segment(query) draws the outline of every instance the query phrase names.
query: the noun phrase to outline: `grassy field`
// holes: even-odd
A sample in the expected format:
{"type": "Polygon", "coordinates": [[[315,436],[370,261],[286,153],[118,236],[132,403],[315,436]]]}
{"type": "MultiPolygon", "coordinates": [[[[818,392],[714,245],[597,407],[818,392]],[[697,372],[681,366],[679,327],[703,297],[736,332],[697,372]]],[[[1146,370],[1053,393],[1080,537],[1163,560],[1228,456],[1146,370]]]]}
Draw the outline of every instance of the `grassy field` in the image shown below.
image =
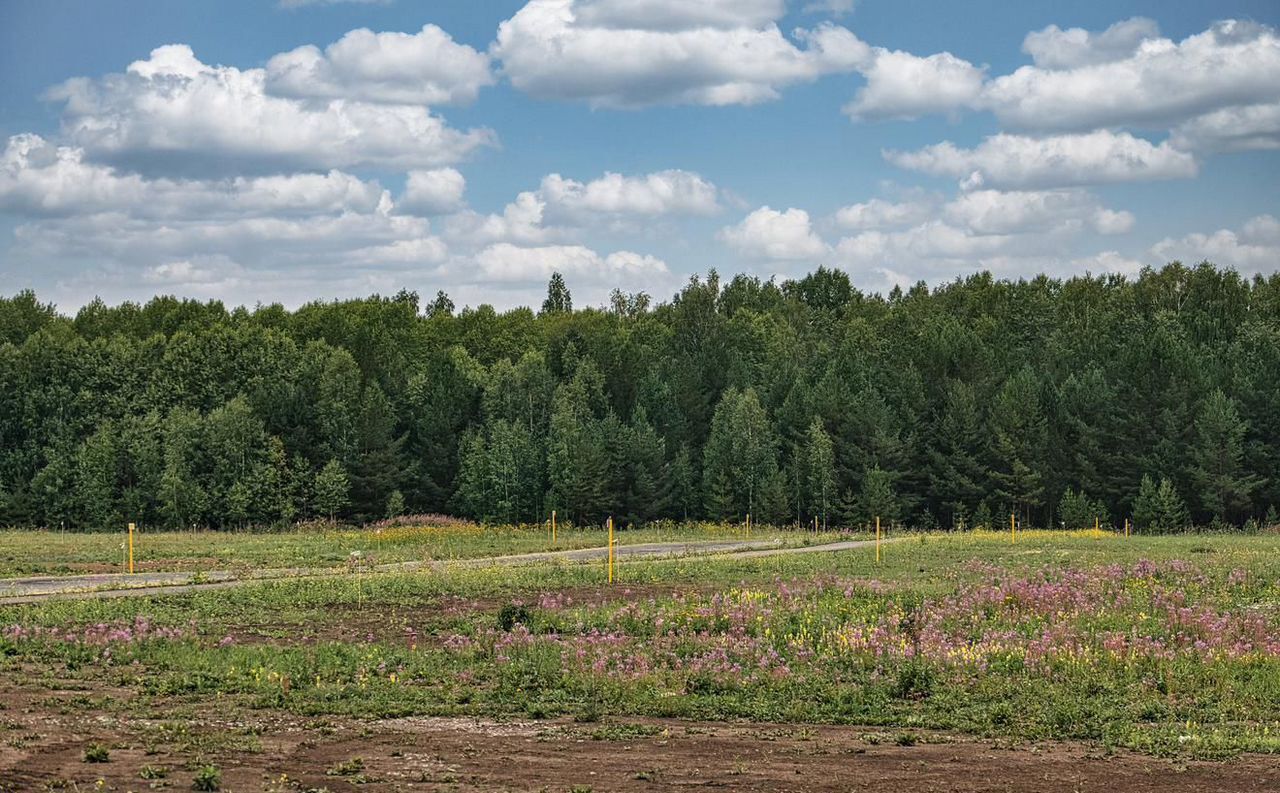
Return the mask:
{"type": "Polygon", "coordinates": [[[1070,739],[1161,756],[1224,759],[1244,752],[1280,754],[1280,536],[1149,537],[1027,532],[1014,547],[1003,534],[927,535],[887,544],[880,565],[871,550],[747,559],[728,558],[634,562],[621,567],[619,584],[603,587],[601,565],[550,565],[512,570],[459,570],[428,575],[386,574],[258,583],[231,590],[120,600],[77,600],[0,608],[0,699],[64,714],[106,714],[124,727],[112,738],[124,747],[157,740],[191,767],[246,752],[253,741],[229,727],[170,741],[155,726],[208,716],[212,704],[224,725],[274,713],[315,721],[430,716],[572,720],[626,730],[655,729],[625,719],[741,720],[795,724],[855,724],[904,745],[952,733],[1019,742],[1070,739]]]}
{"type": "MultiPolygon", "coordinates": [[[[139,571],[247,570],[272,568],[344,566],[355,552],[370,564],[425,560],[457,559],[605,546],[605,533],[599,529],[558,528],[554,545],[545,526],[495,527],[461,524],[457,525],[411,525],[382,529],[341,529],[271,533],[185,532],[139,532],[135,537],[135,568],[139,571]]],[[[0,577],[126,571],[126,533],[70,533],[38,530],[0,530],[0,577]]],[[[698,523],[662,525],[616,532],[618,544],[692,540],[739,539],[746,536],[742,526],[698,523]]],[[[839,535],[752,528],[750,539],[778,539],[789,544],[835,540],[839,535]]]]}

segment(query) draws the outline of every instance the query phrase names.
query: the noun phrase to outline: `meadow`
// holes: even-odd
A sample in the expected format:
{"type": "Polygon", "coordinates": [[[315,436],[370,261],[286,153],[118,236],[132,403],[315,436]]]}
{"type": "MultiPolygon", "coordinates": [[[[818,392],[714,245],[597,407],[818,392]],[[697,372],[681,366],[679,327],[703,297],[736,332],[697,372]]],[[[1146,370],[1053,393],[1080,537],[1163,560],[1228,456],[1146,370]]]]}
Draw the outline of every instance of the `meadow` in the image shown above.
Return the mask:
{"type": "MultiPolygon", "coordinates": [[[[366,564],[451,560],[595,547],[605,544],[601,528],[558,524],[554,542],[548,525],[486,526],[455,519],[431,516],[421,521],[406,519],[381,527],[332,526],[318,521],[296,530],[271,532],[177,531],[139,530],[135,536],[135,569],[139,571],[188,571],[229,570],[240,572],[274,569],[347,567],[355,557],[366,564]]],[[[47,530],[0,530],[0,577],[126,572],[127,568],[127,532],[63,532],[47,530]]],[[[845,536],[835,532],[803,533],[760,527],[749,533],[740,525],[706,522],[686,523],[658,522],[639,528],[620,529],[616,535],[618,544],[731,539],[775,540],[787,544],[825,542],[845,536]]]]}
{"type": "MultiPolygon", "coordinates": [[[[377,725],[393,719],[459,717],[565,725],[603,739],[656,740],[674,724],[742,723],[858,726],[865,741],[903,746],[979,738],[1023,747],[1046,741],[1081,741],[1100,750],[1196,760],[1280,754],[1280,535],[1131,537],[1087,532],[1024,532],[1015,546],[1006,534],[916,535],[885,544],[880,564],[872,549],[752,558],[727,557],[629,562],[610,588],[600,564],[552,564],[516,569],[448,569],[427,574],[352,575],[255,583],[229,590],[114,600],[82,599],[0,607],[0,663],[3,739],[35,756],[53,740],[16,713],[98,718],[103,726],[60,736],[57,751],[79,755],[92,743],[135,752],[139,765],[155,754],[191,778],[203,767],[251,767],[263,739],[243,726],[271,717],[292,719],[316,739],[339,724],[377,725]]],[[[286,768],[295,779],[326,769],[286,768]]]]}

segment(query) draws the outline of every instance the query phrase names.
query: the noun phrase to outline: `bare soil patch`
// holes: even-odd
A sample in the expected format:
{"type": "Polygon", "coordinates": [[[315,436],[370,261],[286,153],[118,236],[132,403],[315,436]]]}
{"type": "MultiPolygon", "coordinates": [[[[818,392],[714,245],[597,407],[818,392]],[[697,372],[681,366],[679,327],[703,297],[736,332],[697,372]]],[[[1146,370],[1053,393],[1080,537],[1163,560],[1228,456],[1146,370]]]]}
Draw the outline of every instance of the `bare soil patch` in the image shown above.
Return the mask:
{"type": "Polygon", "coordinates": [[[948,791],[954,793],[1029,791],[1047,793],[1087,791],[1173,793],[1211,791],[1255,792],[1280,790],[1280,757],[1246,756],[1225,762],[1186,762],[1125,753],[1109,754],[1088,745],[1065,743],[1007,745],[953,735],[868,728],[770,724],[709,723],[647,719],[613,719],[596,723],[557,721],[492,721],[463,718],[405,718],[376,721],[302,717],[282,712],[182,706],[173,718],[144,718],[107,708],[90,715],[58,708],[55,700],[81,692],[4,691],[9,707],[2,711],[5,741],[0,747],[0,791],[190,789],[197,766],[208,762],[219,766],[224,791],[352,790],[545,791],[675,791],[693,788],[741,791],[948,791]],[[83,750],[92,742],[111,748],[108,762],[86,763],[83,750]],[[144,768],[163,778],[141,779],[144,768]]]}

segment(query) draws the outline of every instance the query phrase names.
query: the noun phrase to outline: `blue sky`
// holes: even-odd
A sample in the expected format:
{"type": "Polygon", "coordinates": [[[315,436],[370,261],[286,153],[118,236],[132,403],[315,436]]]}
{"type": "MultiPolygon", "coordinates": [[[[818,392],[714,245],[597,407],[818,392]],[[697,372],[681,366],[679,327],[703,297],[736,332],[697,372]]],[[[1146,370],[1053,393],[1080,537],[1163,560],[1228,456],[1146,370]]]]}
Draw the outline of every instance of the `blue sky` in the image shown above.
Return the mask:
{"type": "Polygon", "coordinates": [[[112,302],[170,293],[253,304],[442,287],[461,304],[516,305],[538,301],[550,270],[563,270],[580,303],[600,303],[614,286],[667,298],[692,273],[709,269],[790,278],[823,263],[843,268],[868,292],[922,279],[936,283],[983,268],[1004,276],[1122,272],[1173,259],[1209,259],[1250,274],[1280,269],[1280,9],[1274,2],[972,3],[782,0],[538,0],[534,2],[92,2],[8,0],[0,12],[0,276],[5,292],[30,287],[69,310],[99,295],[112,302]]]}

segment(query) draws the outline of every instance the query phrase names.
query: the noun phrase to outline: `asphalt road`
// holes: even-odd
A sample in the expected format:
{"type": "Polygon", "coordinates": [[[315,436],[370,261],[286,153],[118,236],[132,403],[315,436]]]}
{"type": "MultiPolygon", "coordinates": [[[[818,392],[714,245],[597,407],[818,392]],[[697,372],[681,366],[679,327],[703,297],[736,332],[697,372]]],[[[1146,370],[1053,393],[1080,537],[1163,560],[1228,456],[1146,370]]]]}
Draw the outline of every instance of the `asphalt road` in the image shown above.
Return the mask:
{"type": "MultiPolygon", "coordinates": [[[[350,575],[350,570],[338,568],[278,568],[239,574],[226,570],[199,572],[152,572],[131,574],[100,574],[69,576],[47,576],[0,579],[0,605],[58,599],[131,597],[229,587],[265,580],[350,575]]],[[[776,540],[706,541],[646,543],[614,546],[617,559],[650,559],[705,555],[731,555],[735,558],[756,558],[769,556],[850,550],[874,545],[874,540],[857,540],[806,546],[784,547],[776,540]]],[[[605,560],[608,547],[591,548],[442,561],[414,561],[367,566],[360,570],[367,573],[402,572],[427,569],[476,568],[525,565],[549,562],[582,563],[605,560]]]]}

